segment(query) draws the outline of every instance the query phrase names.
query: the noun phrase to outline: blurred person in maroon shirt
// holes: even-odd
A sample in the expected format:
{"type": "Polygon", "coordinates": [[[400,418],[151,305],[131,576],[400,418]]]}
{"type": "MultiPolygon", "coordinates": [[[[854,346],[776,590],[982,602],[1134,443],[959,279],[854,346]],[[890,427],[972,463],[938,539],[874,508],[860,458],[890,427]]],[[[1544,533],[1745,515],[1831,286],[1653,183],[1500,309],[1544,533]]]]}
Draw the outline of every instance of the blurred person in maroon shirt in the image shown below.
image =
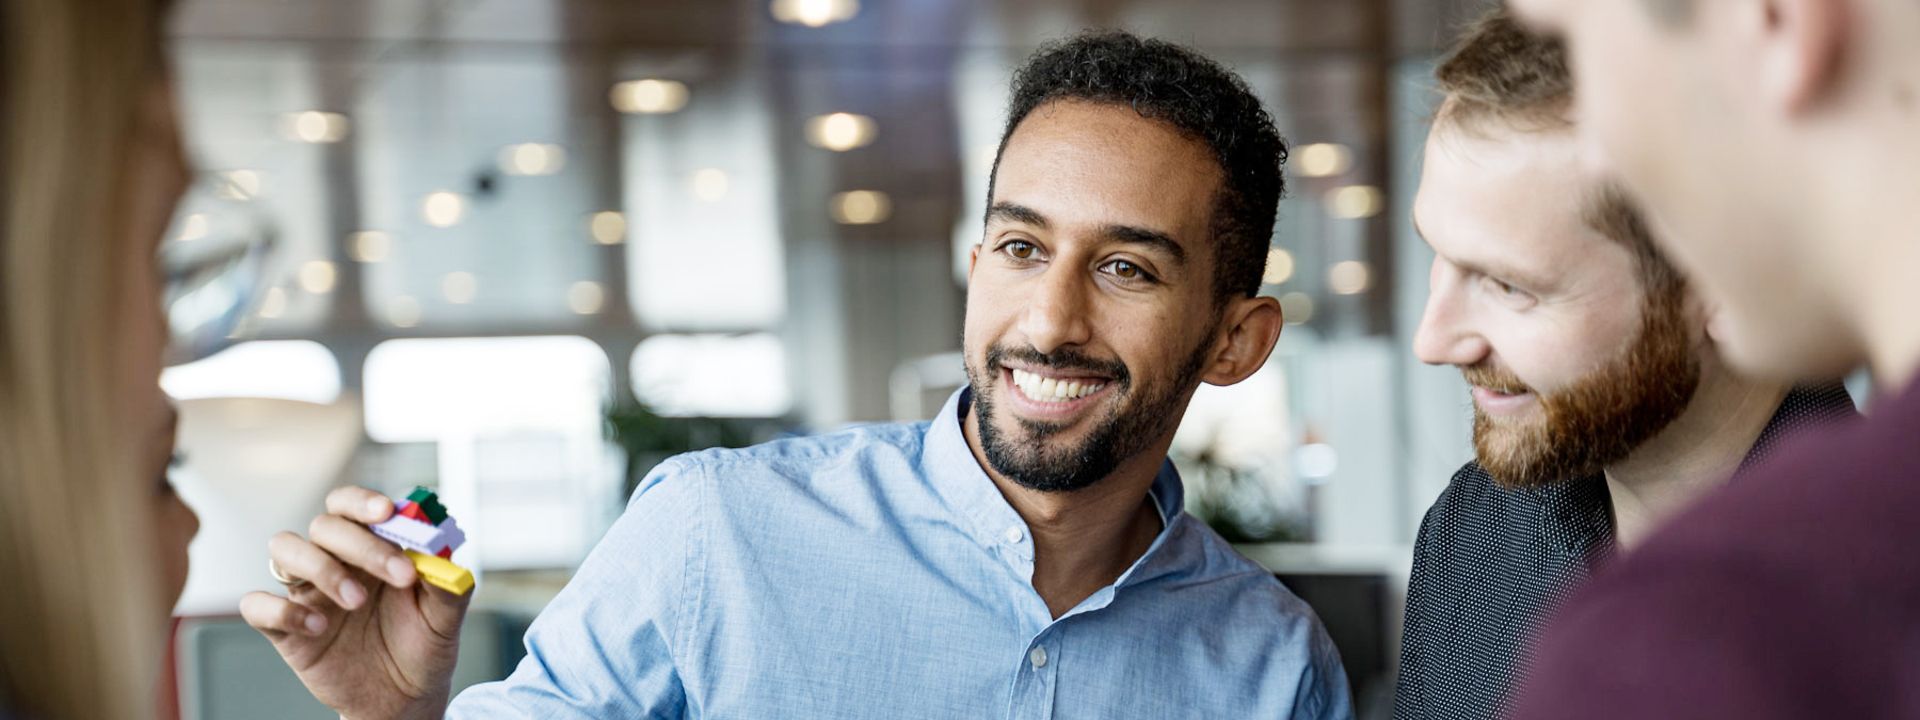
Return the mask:
{"type": "Polygon", "coordinates": [[[1731,364],[1783,380],[1833,376],[1866,365],[1882,391],[1864,420],[1813,433],[1777,453],[1768,465],[1681,515],[1633,554],[1603,570],[1567,604],[1546,632],[1514,712],[1520,718],[1785,717],[1920,717],[1920,455],[1920,319],[1920,164],[1920,3],[1908,0],[1512,0],[1521,17],[1568,39],[1578,94],[1575,113],[1588,159],[1619,178],[1645,209],[1667,251],[1722,309],[1716,334],[1731,364]]]}

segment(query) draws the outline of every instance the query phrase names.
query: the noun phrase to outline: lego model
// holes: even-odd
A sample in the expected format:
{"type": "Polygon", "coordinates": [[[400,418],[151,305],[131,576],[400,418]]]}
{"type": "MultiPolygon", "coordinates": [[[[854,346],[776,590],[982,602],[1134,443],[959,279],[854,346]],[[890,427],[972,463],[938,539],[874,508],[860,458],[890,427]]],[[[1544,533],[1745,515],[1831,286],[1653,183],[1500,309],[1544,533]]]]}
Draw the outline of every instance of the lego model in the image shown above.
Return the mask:
{"type": "Polygon", "coordinates": [[[474,582],[471,572],[451,562],[449,558],[465,541],[464,533],[442,505],[434,492],[424,487],[416,487],[405,500],[395,502],[395,514],[387,520],[369,527],[375,534],[403,548],[422,579],[431,585],[456,594],[464,594],[472,588],[474,582]]]}

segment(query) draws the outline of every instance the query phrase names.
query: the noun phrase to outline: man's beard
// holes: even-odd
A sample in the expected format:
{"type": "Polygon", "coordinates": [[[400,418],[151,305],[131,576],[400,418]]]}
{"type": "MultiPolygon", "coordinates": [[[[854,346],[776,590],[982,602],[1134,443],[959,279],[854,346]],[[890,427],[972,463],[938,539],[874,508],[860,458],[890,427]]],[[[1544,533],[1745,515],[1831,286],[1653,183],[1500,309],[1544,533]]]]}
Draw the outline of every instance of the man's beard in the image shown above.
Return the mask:
{"type": "Polygon", "coordinates": [[[1136,384],[1123,362],[1099,360],[1068,348],[1046,355],[1029,348],[991,347],[982,368],[967,367],[982,449],[993,470],[1023,487],[1044,492],[1068,492],[1084,489],[1110,475],[1121,462],[1138,454],[1179,423],[1183,394],[1195,384],[1205,363],[1212,336],[1211,330],[1169,382],[1136,384]],[[998,409],[993,403],[993,390],[1002,378],[1003,363],[1012,360],[1058,371],[1080,371],[1105,377],[1114,386],[1104,402],[1108,409],[1080,442],[1060,448],[1050,445],[1069,425],[1013,418],[1022,432],[1004,434],[996,421],[998,409]]]}
{"type": "MultiPolygon", "coordinates": [[[[1700,381],[1700,363],[1693,353],[1678,290],[1645,299],[1640,333],[1625,353],[1561,391],[1536,394],[1545,420],[1526,424],[1492,419],[1475,406],[1473,438],[1478,462],[1498,484],[1511,488],[1536,488],[1599,474],[1609,465],[1620,461],[1675,420],[1689,404],[1700,381]]],[[[1476,365],[1462,369],[1469,384],[1504,392],[1524,392],[1530,389],[1506,369],[1476,365]]]]}

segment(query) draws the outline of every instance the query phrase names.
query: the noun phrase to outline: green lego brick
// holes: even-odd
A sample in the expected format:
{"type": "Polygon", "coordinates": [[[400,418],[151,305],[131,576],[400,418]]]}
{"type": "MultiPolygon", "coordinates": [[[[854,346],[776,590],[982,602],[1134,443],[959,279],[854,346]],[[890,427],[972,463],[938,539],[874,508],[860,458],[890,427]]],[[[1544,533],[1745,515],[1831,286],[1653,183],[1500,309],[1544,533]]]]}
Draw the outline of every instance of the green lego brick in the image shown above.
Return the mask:
{"type": "Polygon", "coordinates": [[[448,514],[445,508],[438,499],[436,493],[424,487],[416,487],[407,499],[415,503],[426,516],[430,523],[437,526],[446,520],[448,514]]]}

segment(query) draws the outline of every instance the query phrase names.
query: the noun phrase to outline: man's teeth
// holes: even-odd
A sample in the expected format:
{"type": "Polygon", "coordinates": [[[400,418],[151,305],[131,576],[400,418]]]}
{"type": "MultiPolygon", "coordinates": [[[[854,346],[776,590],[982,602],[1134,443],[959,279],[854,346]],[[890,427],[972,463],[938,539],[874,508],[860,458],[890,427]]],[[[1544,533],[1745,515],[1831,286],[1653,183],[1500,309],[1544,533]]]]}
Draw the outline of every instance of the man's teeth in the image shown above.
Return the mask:
{"type": "Polygon", "coordinates": [[[1012,372],[1014,382],[1027,397],[1044,402],[1062,402],[1081,398],[1098,391],[1104,387],[1104,382],[1065,381],[1045,377],[1015,368],[1012,372]]]}

